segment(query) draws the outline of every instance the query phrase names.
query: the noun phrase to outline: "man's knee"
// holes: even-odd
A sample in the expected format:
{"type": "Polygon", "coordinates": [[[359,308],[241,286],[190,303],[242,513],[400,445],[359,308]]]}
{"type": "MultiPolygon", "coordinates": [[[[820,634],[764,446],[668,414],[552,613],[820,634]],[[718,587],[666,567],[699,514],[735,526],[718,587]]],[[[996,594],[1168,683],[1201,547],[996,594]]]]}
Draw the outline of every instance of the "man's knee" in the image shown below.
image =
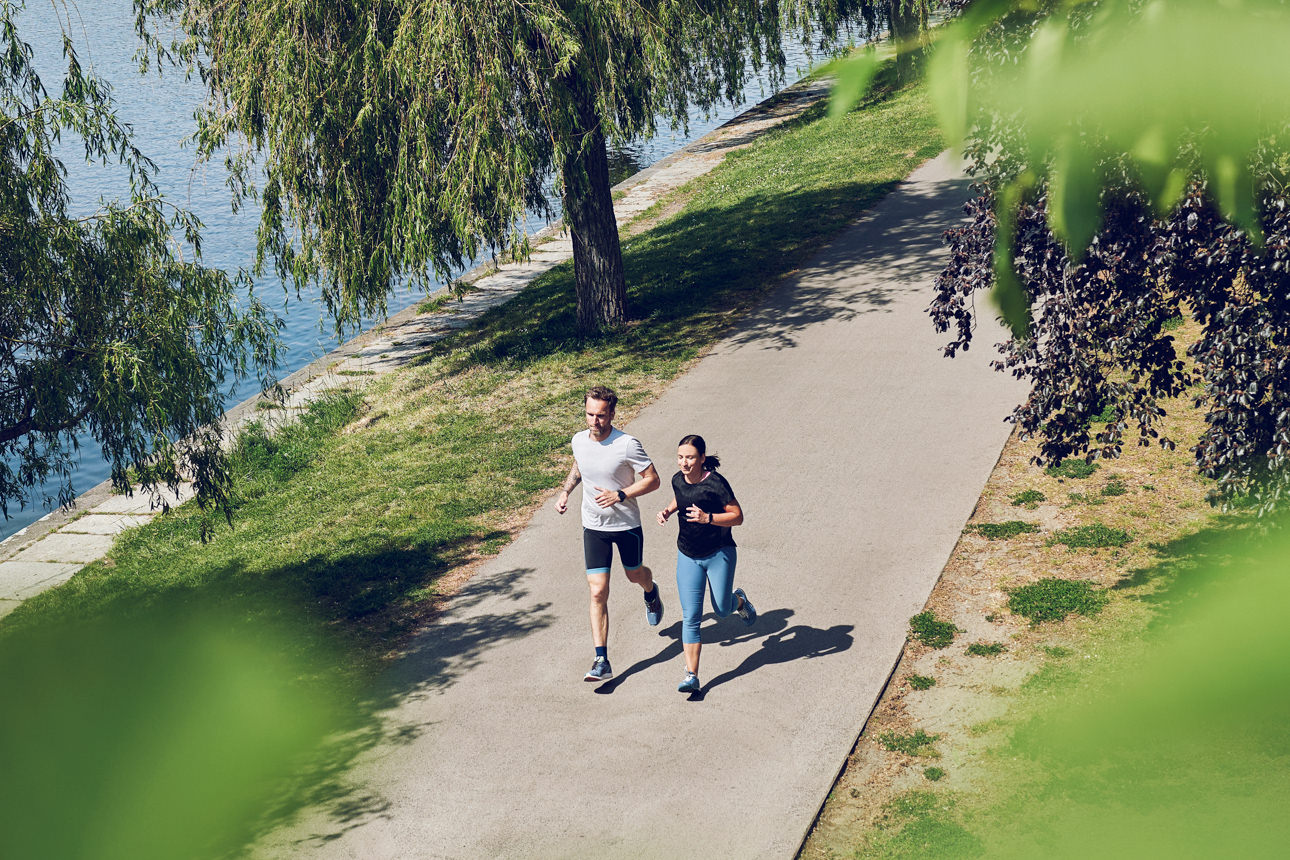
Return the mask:
{"type": "Polygon", "coordinates": [[[652,573],[647,566],[643,565],[632,570],[625,571],[627,578],[632,582],[636,584],[643,584],[653,581],[652,573]]]}
{"type": "Polygon", "coordinates": [[[604,577],[603,581],[596,581],[589,579],[588,583],[589,585],[590,598],[593,604],[606,604],[609,596],[609,584],[608,577],[604,577]]]}

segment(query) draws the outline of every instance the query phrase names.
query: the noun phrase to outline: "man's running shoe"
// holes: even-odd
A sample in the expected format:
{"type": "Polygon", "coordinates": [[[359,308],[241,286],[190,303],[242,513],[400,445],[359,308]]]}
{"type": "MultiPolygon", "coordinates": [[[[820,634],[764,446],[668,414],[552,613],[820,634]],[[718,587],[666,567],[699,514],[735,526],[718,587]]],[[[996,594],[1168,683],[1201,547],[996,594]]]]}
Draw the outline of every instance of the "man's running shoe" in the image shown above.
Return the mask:
{"type": "Polygon", "coordinates": [[[664,607],[656,586],[654,600],[650,601],[646,600],[647,618],[649,626],[657,626],[660,624],[664,614],[664,607]]]}
{"type": "Polygon", "coordinates": [[[584,681],[594,682],[608,680],[614,676],[609,662],[606,657],[597,656],[595,659],[591,668],[584,677],[584,681]]]}
{"type": "Polygon", "coordinates": [[[692,672],[687,672],[684,679],[678,686],[678,692],[690,694],[700,692],[701,688],[700,680],[696,674],[692,672]]]}
{"type": "Polygon", "coordinates": [[[757,621],[757,612],[755,608],[751,603],[743,589],[739,588],[734,590],[734,595],[742,599],[742,604],[736,611],[747,626],[751,626],[757,621]]]}

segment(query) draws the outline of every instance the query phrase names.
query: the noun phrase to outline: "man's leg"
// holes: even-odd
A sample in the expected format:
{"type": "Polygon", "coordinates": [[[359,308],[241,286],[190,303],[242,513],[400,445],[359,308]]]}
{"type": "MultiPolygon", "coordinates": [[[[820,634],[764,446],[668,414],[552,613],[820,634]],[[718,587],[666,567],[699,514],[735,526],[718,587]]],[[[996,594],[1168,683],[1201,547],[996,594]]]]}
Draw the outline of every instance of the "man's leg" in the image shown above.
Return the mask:
{"type": "Polygon", "coordinates": [[[639,527],[617,534],[617,544],[627,578],[642,587],[647,611],[647,623],[651,626],[657,626],[662,620],[664,608],[650,568],[643,564],[643,530],[639,527]]]}
{"type": "Polygon", "coordinates": [[[654,590],[654,581],[651,569],[648,566],[642,565],[632,570],[626,570],[626,575],[629,580],[641,586],[644,592],[648,593],[654,590]]]}
{"type": "Polygon", "coordinates": [[[584,528],[584,556],[590,599],[589,614],[596,657],[591,669],[583,678],[588,681],[601,681],[613,677],[607,655],[607,643],[609,626],[608,605],[612,551],[611,535],[584,528]]]}
{"type": "Polygon", "coordinates": [[[588,573],[587,578],[590,594],[590,619],[592,632],[593,644],[597,649],[607,647],[607,641],[609,626],[608,603],[610,584],[610,573],[588,573]]]}

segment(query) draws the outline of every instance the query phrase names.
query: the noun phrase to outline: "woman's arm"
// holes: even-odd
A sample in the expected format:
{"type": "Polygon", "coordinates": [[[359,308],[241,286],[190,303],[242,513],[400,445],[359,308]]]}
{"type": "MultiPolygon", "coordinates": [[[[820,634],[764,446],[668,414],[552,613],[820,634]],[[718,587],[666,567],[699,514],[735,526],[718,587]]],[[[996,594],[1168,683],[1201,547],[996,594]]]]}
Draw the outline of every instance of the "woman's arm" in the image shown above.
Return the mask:
{"type": "Polygon", "coordinates": [[[717,514],[712,514],[704,511],[696,505],[691,505],[687,510],[687,521],[702,524],[708,524],[726,527],[732,527],[742,524],[744,520],[743,512],[737,501],[732,501],[724,506],[724,512],[717,514]]]}
{"type": "Polygon", "coordinates": [[[660,525],[664,525],[670,516],[677,511],[678,507],[677,501],[675,498],[663,509],[658,512],[657,518],[660,525]]]}

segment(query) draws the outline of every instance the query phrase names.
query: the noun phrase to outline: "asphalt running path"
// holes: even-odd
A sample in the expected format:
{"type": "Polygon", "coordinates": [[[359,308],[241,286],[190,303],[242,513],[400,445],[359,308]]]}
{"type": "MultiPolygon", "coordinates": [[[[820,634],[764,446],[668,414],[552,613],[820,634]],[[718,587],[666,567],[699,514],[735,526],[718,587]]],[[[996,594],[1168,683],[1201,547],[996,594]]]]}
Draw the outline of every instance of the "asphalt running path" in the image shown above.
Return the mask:
{"type": "Polygon", "coordinates": [[[667,614],[660,628],[647,627],[641,594],[614,565],[609,654],[617,676],[598,687],[581,679],[592,658],[576,496],[564,518],[549,503],[526,530],[479,574],[402,660],[392,679],[400,702],[385,715],[388,741],[367,754],[351,774],[352,793],[265,841],[265,855],[355,858],[475,857],[792,857],[817,813],[899,655],[909,620],[924,604],[1010,432],[1004,418],[1025,393],[1012,378],[988,369],[994,332],[979,333],[978,348],[949,361],[925,312],[943,257],[941,233],[960,219],[967,185],[945,155],[924,166],[771,297],[766,305],[625,429],[641,438],[663,478],[664,489],[644,498],[646,557],[661,585],[667,614]],[[675,525],[657,527],[652,515],[667,502],[677,439],[692,431],[705,436],[744,507],[736,584],[745,588],[762,616],[753,629],[736,618],[704,620],[703,697],[694,701],[674,691],[683,674],[675,580],[675,525]]]}

